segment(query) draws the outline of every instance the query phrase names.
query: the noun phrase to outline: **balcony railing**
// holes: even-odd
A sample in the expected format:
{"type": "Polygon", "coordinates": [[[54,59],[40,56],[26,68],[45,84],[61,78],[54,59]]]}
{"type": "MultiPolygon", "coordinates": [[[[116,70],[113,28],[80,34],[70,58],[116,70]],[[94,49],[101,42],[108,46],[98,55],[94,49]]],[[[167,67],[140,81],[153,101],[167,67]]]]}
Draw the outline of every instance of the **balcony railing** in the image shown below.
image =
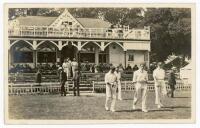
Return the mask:
{"type": "Polygon", "coordinates": [[[131,39],[146,40],[150,40],[150,30],[148,29],[130,29],[112,28],[114,29],[108,28],[87,28],[83,29],[71,28],[52,28],[45,26],[21,26],[19,27],[10,27],[8,30],[9,37],[10,36],[17,36],[24,37],[28,36],[35,37],[66,37],[85,38],[102,38],[121,39],[131,39]]]}

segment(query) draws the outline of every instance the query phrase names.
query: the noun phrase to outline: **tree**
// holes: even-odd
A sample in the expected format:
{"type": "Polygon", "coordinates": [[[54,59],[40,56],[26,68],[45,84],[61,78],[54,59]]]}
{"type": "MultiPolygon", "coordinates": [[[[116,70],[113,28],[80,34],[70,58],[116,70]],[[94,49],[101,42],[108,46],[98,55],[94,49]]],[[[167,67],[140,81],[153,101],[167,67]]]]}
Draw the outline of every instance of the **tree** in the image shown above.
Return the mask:
{"type": "Polygon", "coordinates": [[[155,58],[151,58],[151,59],[159,61],[164,61],[170,54],[174,53],[178,55],[191,56],[191,18],[190,13],[192,12],[188,9],[168,8],[148,8],[146,12],[145,11],[145,16],[143,21],[144,23],[143,24],[151,27],[151,48],[155,58]]]}

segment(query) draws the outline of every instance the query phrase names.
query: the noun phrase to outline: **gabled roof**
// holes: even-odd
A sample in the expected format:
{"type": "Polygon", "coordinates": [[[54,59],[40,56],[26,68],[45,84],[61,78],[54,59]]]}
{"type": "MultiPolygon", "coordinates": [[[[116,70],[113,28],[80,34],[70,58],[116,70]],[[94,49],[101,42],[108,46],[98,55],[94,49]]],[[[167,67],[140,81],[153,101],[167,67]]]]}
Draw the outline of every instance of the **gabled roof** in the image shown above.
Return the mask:
{"type": "MultiPolygon", "coordinates": [[[[19,25],[30,26],[48,26],[52,24],[58,17],[54,17],[40,16],[27,16],[25,17],[18,17],[17,20],[19,21],[19,25]]],[[[102,19],[88,18],[74,18],[85,28],[109,28],[111,25],[112,24],[106,21],[100,20],[102,19]]]]}
{"type": "Polygon", "coordinates": [[[88,18],[76,18],[79,23],[85,28],[109,28],[111,25],[112,24],[106,21],[100,20],[102,19],[88,18]]]}
{"type": "MultiPolygon", "coordinates": [[[[54,17],[38,16],[27,16],[25,17],[18,17],[17,20],[19,21],[19,25],[30,26],[48,26],[52,24],[58,17],[54,17]]],[[[100,20],[102,19],[88,18],[74,18],[85,28],[109,28],[111,25],[112,24],[106,21],[100,20]]]]}
{"type": "Polygon", "coordinates": [[[38,16],[28,16],[24,17],[18,17],[17,20],[19,21],[19,25],[32,26],[48,26],[52,23],[58,18],[56,17],[52,17],[38,16]]]}

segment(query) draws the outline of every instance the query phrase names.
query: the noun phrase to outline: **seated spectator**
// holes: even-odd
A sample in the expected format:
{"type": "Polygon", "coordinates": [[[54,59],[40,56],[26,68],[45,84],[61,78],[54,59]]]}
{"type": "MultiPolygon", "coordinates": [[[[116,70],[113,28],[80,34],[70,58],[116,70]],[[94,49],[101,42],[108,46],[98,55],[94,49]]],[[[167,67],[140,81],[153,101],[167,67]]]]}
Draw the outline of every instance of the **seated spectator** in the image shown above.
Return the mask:
{"type": "Polygon", "coordinates": [[[15,69],[16,70],[14,65],[11,65],[10,70],[9,68],[9,73],[15,73],[15,69]]]}
{"type": "Polygon", "coordinates": [[[132,68],[129,63],[126,68],[126,71],[132,71],[132,68]]]}
{"type": "Polygon", "coordinates": [[[121,74],[124,70],[123,65],[120,63],[118,67],[119,72],[121,72],[121,74]]]}
{"type": "Polygon", "coordinates": [[[35,84],[36,83],[38,83],[39,87],[42,81],[42,75],[40,70],[39,68],[36,74],[35,84]]]}
{"type": "Polygon", "coordinates": [[[133,70],[133,71],[137,71],[139,69],[137,65],[134,65],[133,70]]]}
{"type": "Polygon", "coordinates": [[[90,63],[89,65],[88,60],[85,65],[86,69],[86,71],[89,71],[90,69],[90,63]]]}
{"type": "Polygon", "coordinates": [[[57,68],[56,64],[54,62],[51,68],[54,70],[58,69],[57,68]]]}

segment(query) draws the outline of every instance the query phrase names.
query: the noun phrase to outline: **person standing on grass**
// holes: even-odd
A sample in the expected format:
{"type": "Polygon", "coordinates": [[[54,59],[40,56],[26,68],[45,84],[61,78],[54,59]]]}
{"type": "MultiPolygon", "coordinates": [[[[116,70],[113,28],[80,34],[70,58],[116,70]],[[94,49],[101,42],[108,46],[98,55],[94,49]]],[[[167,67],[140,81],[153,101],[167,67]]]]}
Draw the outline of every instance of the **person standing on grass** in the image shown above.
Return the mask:
{"type": "Polygon", "coordinates": [[[76,95],[76,90],[77,92],[77,96],[80,96],[79,89],[79,84],[78,86],[79,83],[80,75],[78,71],[78,68],[76,68],[72,79],[74,83],[73,88],[73,92],[75,97],[76,95]]]}
{"type": "Polygon", "coordinates": [[[106,111],[110,111],[109,110],[108,104],[109,100],[112,100],[110,110],[113,112],[115,112],[115,107],[116,97],[117,81],[117,77],[114,72],[115,72],[115,67],[111,66],[110,70],[107,74],[106,72],[105,78],[106,88],[106,96],[105,107],[106,111]]]}
{"type": "Polygon", "coordinates": [[[121,73],[119,71],[119,67],[116,67],[115,72],[116,77],[117,75],[117,82],[118,96],[118,100],[122,100],[121,87],[121,73]]]}
{"type": "MultiPolygon", "coordinates": [[[[41,86],[42,79],[42,75],[40,69],[38,69],[36,75],[36,79],[35,80],[36,86],[41,86]]],[[[39,94],[41,89],[40,88],[40,87],[37,88],[38,92],[39,94]]]]}
{"type": "Polygon", "coordinates": [[[78,64],[75,58],[74,57],[72,62],[71,63],[72,71],[72,75],[73,77],[75,73],[75,69],[78,69],[78,64]]]}
{"type": "Polygon", "coordinates": [[[65,97],[66,95],[65,84],[67,80],[67,77],[65,72],[64,72],[62,67],[59,67],[60,74],[60,78],[61,90],[61,96],[63,96],[63,93],[65,97]]]}
{"type": "Polygon", "coordinates": [[[167,92],[164,77],[165,79],[165,72],[163,68],[161,67],[163,66],[161,62],[160,61],[157,65],[157,67],[153,72],[153,76],[155,84],[155,103],[157,106],[157,108],[159,108],[163,107],[163,104],[161,102],[163,99],[165,94],[166,96],[167,92]]]}
{"type": "Polygon", "coordinates": [[[69,62],[69,58],[65,59],[63,64],[62,67],[63,68],[65,73],[66,73],[67,79],[71,76],[71,63],[69,62]]]}
{"type": "Polygon", "coordinates": [[[140,64],[140,68],[136,71],[134,73],[133,78],[133,82],[135,85],[135,90],[133,102],[133,107],[132,107],[134,111],[136,109],[136,105],[139,99],[140,95],[142,95],[142,111],[144,112],[148,112],[146,105],[147,93],[147,86],[148,76],[147,71],[144,70],[144,66],[145,66],[144,64],[140,64]]]}
{"type": "Polygon", "coordinates": [[[172,69],[169,74],[168,81],[168,83],[170,87],[170,91],[168,93],[168,97],[170,93],[172,99],[173,97],[174,99],[174,92],[176,83],[175,70],[177,68],[173,67],[172,68],[172,69]]]}

